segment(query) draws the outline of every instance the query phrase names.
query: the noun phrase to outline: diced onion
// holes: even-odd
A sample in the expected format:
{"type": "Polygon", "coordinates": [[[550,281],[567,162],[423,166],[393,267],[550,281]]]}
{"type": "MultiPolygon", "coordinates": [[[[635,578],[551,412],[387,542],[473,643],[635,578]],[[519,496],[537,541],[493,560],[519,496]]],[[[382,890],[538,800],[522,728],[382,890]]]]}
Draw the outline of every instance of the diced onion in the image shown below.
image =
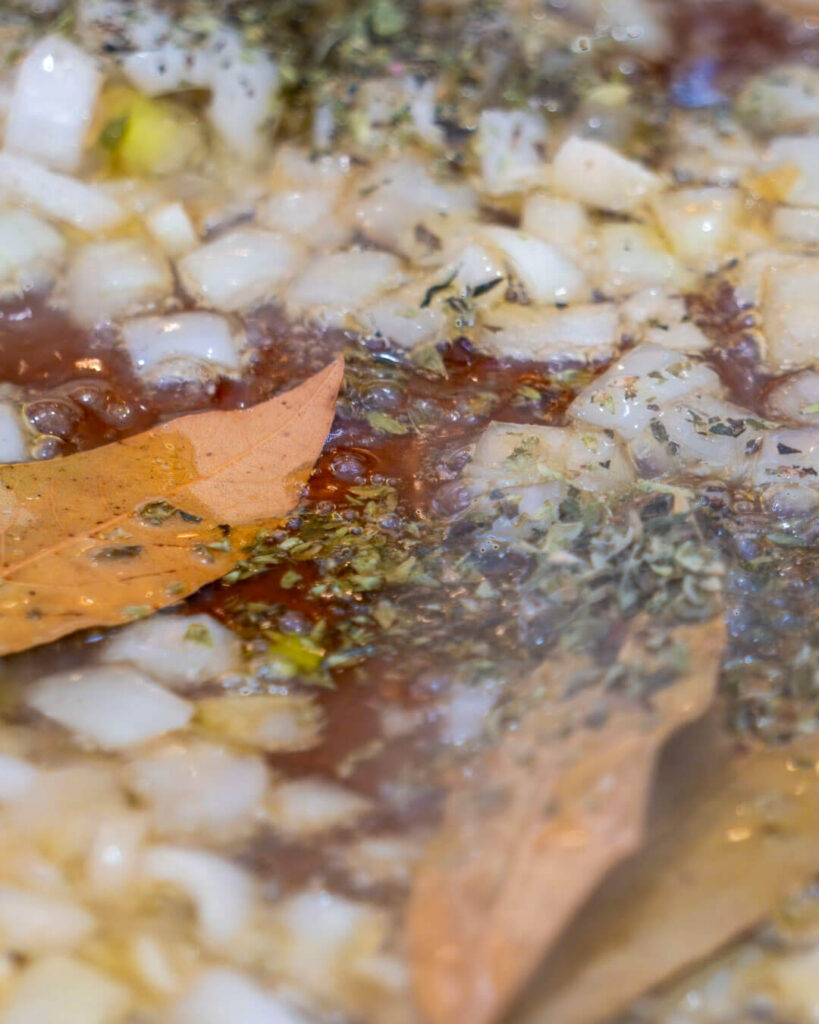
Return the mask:
{"type": "Polygon", "coordinates": [[[0,402],[0,463],[10,463],[26,461],[29,457],[28,447],[19,411],[15,405],[7,402],[0,402]]]}
{"type": "Polygon", "coordinates": [[[190,252],[181,259],[178,265],[182,280],[189,294],[197,301],[225,311],[232,311],[256,304],[273,297],[280,286],[295,273],[301,261],[301,247],[283,235],[255,228],[240,228],[190,252]]]}
{"type": "Polygon", "coordinates": [[[490,194],[501,195],[531,187],[543,179],[545,171],[544,152],[547,131],[545,122],[536,114],[525,111],[489,110],[481,112],[477,137],[477,146],[481,161],[481,171],[484,187],[490,194]]]}
{"type": "Polygon", "coordinates": [[[781,199],[794,206],[803,207],[819,207],[819,135],[805,136],[781,137],[773,140],[764,155],[763,169],[779,172],[778,179],[781,183],[778,190],[781,199]]]}
{"type": "Polygon", "coordinates": [[[173,281],[167,261],[159,251],[137,239],[126,238],[88,244],[75,255],[68,273],[67,286],[69,308],[74,319],[82,325],[91,326],[149,309],[172,293],[173,281]]]}
{"type": "Polygon", "coordinates": [[[788,485],[797,485],[804,482],[813,484],[819,474],[819,429],[807,427],[802,429],[792,429],[770,430],[760,432],[762,443],[754,468],[752,481],[758,485],[781,483],[788,485]]]}
{"type": "Polygon", "coordinates": [[[809,365],[815,361],[819,343],[819,258],[807,258],[778,267],[774,265],[767,267],[762,278],[762,305],[764,330],[770,358],[775,365],[783,370],[809,365]]]}
{"type": "Polygon", "coordinates": [[[52,893],[37,893],[0,883],[0,931],[4,948],[19,954],[34,955],[46,952],[69,949],[79,944],[95,930],[96,922],[90,913],[76,903],[57,897],[52,893]]]}
{"type": "Polygon", "coordinates": [[[136,880],[140,851],[146,837],[148,825],[147,816],[142,813],[130,810],[125,810],[119,813],[109,813],[100,822],[92,836],[85,867],[87,881],[95,895],[109,897],[132,886],[136,880]]]}
{"type": "Polygon", "coordinates": [[[756,130],[765,133],[788,131],[809,131],[819,128],[819,71],[815,68],[800,64],[784,64],[752,77],[743,88],[737,100],[737,110],[742,119],[756,130]]]}
{"type": "Polygon", "coordinates": [[[266,694],[229,695],[201,700],[197,705],[197,720],[205,727],[221,733],[229,739],[255,746],[267,751],[295,751],[309,749],[319,744],[323,722],[322,713],[310,695],[266,694]]]}
{"type": "Polygon", "coordinates": [[[339,859],[354,883],[363,888],[378,884],[390,884],[407,885],[410,881],[413,867],[421,855],[421,844],[409,836],[385,834],[381,835],[367,835],[339,851],[339,859]]]}
{"type": "Polygon", "coordinates": [[[279,79],[278,68],[267,54],[244,47],[240,43],[230,64],[220,57],[214,61],[210,79],[212,93],[207,115],[217,132],[230,149],[247,160],[256,160],[264,151],[264,128],[271,121],[274,110],[273,104],[279,79]]]}
{"type": "Polygon", "coordinates": [[[394,291],[370,304],[356,315],[363,334],[378,335],[403,348],[410,349],[418,345],[445,339],[447,319],[439,304],[433,304],[421,309],[416,287],[412,285],[394,291]]]}
{"type": "Polygon", "coordinates": [[[606,144],[572,135],[559,149],[553,163],[553,183],[556,189],[566,195],[590,206],[618,212],[632,209],[662,188],[662,179],[636,161],[628,159],[606,144]]]}
{"type": "Polygon", "coordinates": [[[653,208],[665,237],[673,252],[689,265],[705,271],[712,269],[731,256],[743,210],[742,195],[738,189],[718,188],[684,189],[663,193],[654,200],[653,208]]]}
{"type": "Polygon", "coordinates": [[[630,439],[647,428],[657,409],[695,390],[719,395],[721,387],[718,375],[708,367],[656,346],[644,344],[628,352],[577,396],[569,409],[569,417],[606,429],[613,429],[626,439],[630,439]]]}
{"type": "Polygon", "coordinates": [[[134,759],[128,767],[129,786],[148,808],[154,826],[162,836],[186,837],[193,834],[223,838],[226,833],[243,829],[252,822],[258,810],[267,785],[267,773],[263,762],[256,757],[236,755],[217,745],[200,742],[188,745],[174,743],[149,755],[134,759]]]}
{"type": "Polygon", "coordinates": [[[107,662],[127,662],[141,669],[172,688],[182,690],[212,680],[237,668],[241,658],[241,645],[237,635],[207,614],[184,616],[170,613],[151,617],[121,628],[112,634],[102,648],[101,659],[107,662]]]}
{"type": "Polygon", "coordinates": [[[184,997],[173,1007],[170,1017],[171,1024],[307,1024],[308,1018],[280,997],[266,991],[253,980],[232,969],[224,967],[213,967],[202,973],[184,997]]]}
{"type": "Polygon", "coordinates": [[[538,238],[513,229],[493,226],[484,228],[481,234],[486,241],[497,247],[521,282],[529,299],[534,302],[548,304],[581,301],[588,298],[590,290],[584,273],[577,265],[552,246],[538,238]]]}
{"type": "Polygon", "coordinates": [[[819,428],[819,372],[811,369],[781,379],[767,394],[766,408],[768,414],[775,419],[788,422],[794,425],[805,425],[819,428]]]}
{"type": "Polygon", "coordinates": [[[117,226],[129,217],[128,210],[113,198],[99,185],[86,183],[72,177],[46,169],[33,161],[3,151],[0,155],[0,189],[21,202],[32,206],[40,213],[73,226],[90,234],[96,234],[117,226]]]}
{"type": "Polygon", "coordinates": [[[168,884],[184,892],[194,904],[202,942],[212,947],[220,947],[232,940],[248,920],[252,906],[253,888],[250,878],[240,869],[222,858],[200,850],[169,846],[153,846],[146,851],[143,861],[143,876],[151,882],[168,884]]]}
{"type": "Polygon", "coordinates": [[[474,447],[471,460],[464,472],[464,478],[477,493],[525,486],[561,479],[582,490],[609,493],[626,488],[633,478],[633,471],[620,443],[603,431],[515,424],[495,422],[489,425],[474,447]]]}
{"type": "Polygon", "coordinates": [[[229,322],[223,315],[203,312],[185,312],[166,317],[149,316],[132,319],[122,324],[122,334],[125,347],[137,372],[162,383],[179,380],[198,380],[203,376],[225,372],[236,372],[239,368],[239,347],[229,322]]]}
{"type": "Polygon", "coordinates": [[[543,361],[566,361],[599,358],[612,354],[619,339],[619,319],[615,306],[609,302],[571,307],[565,310],[508,304],[495,307],[483,314],[480,337],[480,348],[505,357],[543,361]]]}
{"type": "Polygon", "coordinates": [[[26,291],[48,281],[62,262],[66,246],[64,239],[51,225],[24,209],[9,209],[0,212],[0,283],[14,283],[17,288],[26,291]]]}
{"type": "Polygon", "coordinates": [[[284,974],[296,984],[319,996],[329,996],[342,1001],[357,991],[350,993],[352,977],[357,962],[378,952],[386,935],[387,916],[383,911],[367,904],[350,900],[322,890],[308,890],[289,897],[276,909],[275,922],[281,932],[281,942],[277,962],[284,974]]]}
{"type": "Polygon", "coordinates": [[[149,212],[145,219],[146,226],[151,235],[169,257],[175,258],[183,255],[197,246],[199,237],[182,202],[174,202],[160,205],[149,212]]]}
{"type": "Polygon", "coordinates": [[[463,746],[479,738],[486,726],[488,717],[498,698],[497,686],[491,684],[477,686],[458,684],[452,688],[445,702],[439,707],[437,716],[438,720],[439,736],[442,742],[455,746],[463,746]]]}
{"type": "Polygon", "coordinates": [[[0,803],[18,800],[25,795],[37,776],[38,770],[34,765],[23,759],[6,754],[0,754],[0,803]]]}
{"type": "Polygon", "coordinates": [[[368,238],[379,245],[408,255],[417,249],[416,229],[419,224],[432,234],[445,227],[449,227],[453,219],[473,216],[477,209],[477,198],[471,186],[436,180],[421,161],[409,159],[395,160],[378,165],[361,183],[361,189],[366,195],[356,203],[353,212],[356,226],[368,238]]]}
{"type": "Polygon", "coordinates": [[[754,456],[760,440],[760,430],[751,425],[746,410],[724,400],[714,393],[696,391],[687,394],[678,401],[664,404],[655,410],[648,426],[629,441],[629,449],[641,472],[648,476],[671,475],[686,471],[698,474],[719,474],[728,479],[743,481],[751,470],[754,456]]]}
{"type": "Polygon", "coordinates": [[[270,813],[274,826],[286,836],[304,839],[334,829],[353,826],[370,808],[369,800],[339,785],[319,779],[303,778],[281,783],[274,787],[269,803],[270,813]]]}
{"type": "Polygon", "coordinates": [[[302,239],[313,247],[338,246],[348,241],[352,233],[351,228],[340,221],[335,212],[336,201],[333,194],[320,188],[295,188],[290,190],[277,192],[265,199],[259,208],[259,220],[266,228],[302,239]]]}
{"type": "Polygon", "coordinates": [[[647,287],[668,285],[682,288],[688,283],[689,278],[674,255],[670,253],[658,233],[651,228],[637,223],[605,223],[598,230],[599,287],[607,296],[616,297],[626,296],[647,287]]]}
{"type": "Polygon", "coordinates": [[[19,67],[6,123],[4,144],[7,149],[25,155],[61,171],[75,171],[80,164],[85,138],[90,126],[102,78],[92,58],[61,35],[49,35],[37,42],[19,67]]]}
{"type": "Polygon", "coordinates": [[[292,315],[313,314],[324,323],[341,323],[346,316],[401,284],[405,278],[400,259],[389,253],[354,249],[317,257],[291,285],[287,293],[287,306],[292,315]]]}
{"type": "Polygon", "coordinates": [[[40,680],[27,692],[26,699],[29,706],[87,740],[107,749],[118,749],[134,745],[184,726],[191,717],[193,706],[161,687],[137,670],[123,666],[100,666],[55,674],[40,680]]]}
{"type": "Polygon", "coordinates": [[[576,259],[588,245],[590,234],[590,224],[585,208],[576,200],[536,192],[525,199],[521,219],[521,227],[524,232],[542,239],[565,254],[576,259]]]}
{"type": "Polygon", "coordinates": [[[117,1024],[128,1010],[132,1000],[131,992],[123,985],[98,969],[79,960],[60,955],[53,955],[35,961],[25,968],[3,1009],[3,1024],[106,1024],[117,1024]]]}

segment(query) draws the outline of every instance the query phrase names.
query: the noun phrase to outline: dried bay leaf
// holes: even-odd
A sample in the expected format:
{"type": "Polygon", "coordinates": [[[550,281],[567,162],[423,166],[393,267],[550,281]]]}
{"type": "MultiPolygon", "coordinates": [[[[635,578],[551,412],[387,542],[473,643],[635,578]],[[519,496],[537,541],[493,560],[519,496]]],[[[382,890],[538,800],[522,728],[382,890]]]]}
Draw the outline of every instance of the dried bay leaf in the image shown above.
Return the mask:
{"type": "Polygon", "coordinates": [[[430,844],[415,875],[408,908],[407,935],[415,995],[421,1010],[433,1024],[486,1024],[504,1011],[605,873],[637,848],[643,837],[648,796],[657,755],[672,732],[701,716],[712,701],[723,645],[724,625],[717,621],[670,630],[659,654],[644,622],[631,622],[619,656],[620,679],[582,656],[563,656],[540,667],[527,681],[528,698],[518,720],[452,790],[446,804],[442,828],[430,844]],[[678,668],[670,676],[660,662],[668,655],[678,668]]]}
{"type": "Polygon", "coordinates": [[[181,417],[142,434],[94,450],[45,462],[0,466],[0,656],[46,642],[85,627],[118,624],[172,604],[227,572],[239,559],[261,523],[280,518],[293,508],[329,432],[343,369],[342,360],[338,360],[290,392],[245,410],[209,412],[181,417]]]}
{"type": "Polygon", "coordinates": [[[651,826],[643,848],[612,872],[568,929],[509,1018],[515,1024],[591,1024],[609,1019],[639,996],[690,965],[697,964],[756,925],[816,877],[819,860],[819,738],[809,735],[783,747],[747,750],[723,734],[720,716],[683,734],[669,746],[662,760],[652,803],[651,826]]]}

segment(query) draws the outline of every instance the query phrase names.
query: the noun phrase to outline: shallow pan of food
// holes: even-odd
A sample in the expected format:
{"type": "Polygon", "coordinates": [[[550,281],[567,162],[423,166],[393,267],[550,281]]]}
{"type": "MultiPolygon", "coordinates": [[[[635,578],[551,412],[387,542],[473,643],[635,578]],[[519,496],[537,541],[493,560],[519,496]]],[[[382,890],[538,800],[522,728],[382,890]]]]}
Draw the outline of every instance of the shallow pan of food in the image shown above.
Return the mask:
{"type": "Polygon", "coordinates": [[[0,1024],[813,1024],[819,1017],[819,3],[807,0],[7,0],[0,16],[0,1024]]]}

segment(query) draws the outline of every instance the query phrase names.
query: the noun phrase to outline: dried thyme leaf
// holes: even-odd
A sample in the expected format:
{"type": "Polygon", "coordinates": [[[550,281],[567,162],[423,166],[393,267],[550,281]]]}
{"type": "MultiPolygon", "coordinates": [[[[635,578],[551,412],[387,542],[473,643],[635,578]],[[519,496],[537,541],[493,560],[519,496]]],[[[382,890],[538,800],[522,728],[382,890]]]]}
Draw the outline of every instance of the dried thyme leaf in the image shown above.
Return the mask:
{"type": "Polygon", "coordinates": [[[213,638],[211,632],[206,625],[199,623],[192,623],[186,630],[184,636],[184,640],[190,641],[209,648],[214,646],[213,638]]]}
{"type": "Polygon", "coordinates": [[[375,410],[366,412],[366,419],[370,426],[374,429],[381,432],[393,435],[404,435],[410,432],[408,427],[401,423],[393,417],[381,411],[375,410]]]}

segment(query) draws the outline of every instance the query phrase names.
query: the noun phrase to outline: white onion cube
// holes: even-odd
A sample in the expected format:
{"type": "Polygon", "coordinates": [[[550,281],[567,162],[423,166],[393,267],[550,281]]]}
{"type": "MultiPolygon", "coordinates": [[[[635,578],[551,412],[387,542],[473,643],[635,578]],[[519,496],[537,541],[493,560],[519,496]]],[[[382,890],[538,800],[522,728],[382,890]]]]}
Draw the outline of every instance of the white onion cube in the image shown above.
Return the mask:
{"type": "Polygon", "coordinates": [[[320,779],[304,778],[281,783],[275,787],[270,799],[270,811],[274,826],[286,836],[305,838],[338,828],[353,826],[370,808],[369,801],[358,794],[334,783],[320,779]]]}
{"type": "Polygon", "coordinates": [[[39,41],[24,59],[18,71],[6,125],[4,141],[6,148],[29,156],[58,170],[75,171],[80,163],[86,135],[90,127],[102,78],[93,59],[62,36],[50,35],[39,41]]]}
{"type": "Polygon", "coordinates": [[[151,882],[167,884],[182,891],[194,903],[200,936],[207,945],[217,947],[232,940],[248,920],[252,908],[253,884],[246,873],[225,859],[204,851],[171,846],[154,846],[146,851],[143,862],[143,876],[151,882]]]}
{"type": "Polygon", "coordinates": [[[0,151],[0,190],[22,203],[29,205],[46,216],[69,224],[85,232],[92,234],[108,230],[122,223],[129,215],[128,209],[109,194],[102,185],[83,182],[76,178],[50,170],[27,158],[0,151]]]}
{"type": "Polygon", "coordinates": [[[553,183],[557,190],[590,206],[617,212],[630,210],[662,188],[662,179],[638,162],[625,157],[604,143],[572,136],[562,145],[553,162],[553,183]]]}
{"type": "Polygon", "coordinates": [[[598,228],[599,286],[607,296],[616,297],[625,296],[650,286],[674,285],[680,288],[689,280],[675,256],[670,252],[661,238],[653,229],[637,223],[607,223],[598,228]]]}
{"type": "Polygon", "coordinates": [[[179,268],[183,283],[191,296],[198,301],[226,311],[234,311],[274,297],[278,288],[295,273],[301,260],[301,247],[283,235],[254,228],[240,228],[190,252],[180,260],[179,268]]]}
{"type": "Polygon", "coordinates": [[[8,402],[0,402],[0,463],[10,463],[26,461],[29,457],[27,442],[19,412],[16,406],[8,402]]]}
{"type": "Polygon", "coordinates": [[[532,186],[544,173],[544,151],[546,140],[546,125],[541,117],[533,113],[519,110],[498,110],[483,110],[480,117],[477,136],[477,146],[481,161],[481,172],[484,186],[490,194],[499,195],[522,190],[532,186]]]}
{"type": "Polygon", "coordinates": [[[99,970],[79,960],[60,955],[53,955],[34,962],[24,970],[3,1009],[2,1024],[120,1024],[131,1003],[131,994],[127,988],[99,970]]]}
{"type": "Polygon", "coordinates": [[[806,370],[800,373],[791,375],[779,381],[768,393],[766,403],[766,411],[772,418],[798,425],[819,426],[819,372],[812,370],[806,370]]]}
{"type": "Polygon", "coordinates": [[[126,662],[148,673],[156,679],[172,688],[182,690],[212,680],[238,667],[241,655],[241,644],[237,636],[215,619],[205,614],[186,616],[174,614],[160,614],[123,627],[114,632],[102,647],[101,658],[107,662],[126,662]]]}
{"type": "Polygon", "coordinates": [[[165,836],[214,835],[221,838],[227,833],[246,828],[253,820],[258,810],[267,785],[267,772],[264,764],[259,758],[235,754],[219,746],[202,742],[188,745],[173,743],[163,750],[132,760],[128,771],[130,787],[146,806],[157,831],[165,836]]]}
{"type": "Polygon", "coordinates": [[[309,694],[268,693],[264,694],[232,694],[200,700],[197,704],[197,721],[206,728],[222,734],[225,738],[271,751],[294,751],[310,749],[320,742],[323,720],[321,710],[309,694]]]}
{"type": "Polygon", "coordinates": [[[778,368],[787,369],[810,365],[814,362],[819,351],[819,259],[806,258],[790,265],[770,266],[762,273],[762,293],[763,324],[771,360],[778,368]]]}
{"type": "Polygon", "coordinates": [[[591,357],[597,358],[611,354],[619,339],[619,320],[616,308],[610,303],[576,305],[563,310],[511,304],[503,304],[483,314],[480,341],[481,348],[504,357],[539,360],[580,360],[591,357]]]}
{"type": "Polygon", "coordinates": [[[198,243],[198,235],[182,202],[164,203],[150,211],[145,218],[146,227],[154,239],[171,258],[179,257],[196,247],[198,243]]]}
{"type": "Polygon", "coordinates": [[[320,256],[313,260],[288,289],[287,304],[292,313],[297,314],[318,310],[323,319],[333,321],[339,320],[401,284],[404,279],[400,260],[392,254],[367,250],[349,250],[320,256]]]}
{"type": "Polygon", "coordinates": [[[524,203],[521,218],[521,227],[524,232],[542,239],[568,255],[575,255],[580,252],[589,236],[590,228],[588,215],[584,207],[577,200],[536,192],[527,197],[524,203]]]}
{"type": "Polygon", "coordinates": [[[762,432],[762,444],[754,469],[754,482],[758,485],[770,483],[780,483],[788,485],[805,483],[815,487],[819,481],[819,429],[806,427],[801,429],[790,429],[770,430],[762,432]]]}
{"type": "Polygon", "coordinates": [[[27,761],[20,758],[5,754],[0,754],[0,803],[17,801],[24,796],[38,775],[38,769],[27,761]]]}
{"type": "Polygon", "coordinates": [[[19,284],[37,284],[41,276],[47,277],[58,267],[65,253],[65,242],[61,235],[49,224],[28,211],[21,209],[10,209],[0,212],[0,282],[15,281],[19,284]]]}
{"type": "Polygon", "coordinates": [[[328,995],[336,999],[344,992],[357,961],[378,952],[386,935],[387,917],[384,911],[368,904],[347,899],[322,889],[293,894],[277,908],[275,923],[281,931],[283,940],[277,964],[295,984],[319,995],[328,995]]]}
{"type": "Polygon", "coordinates": [[[69,308],[77,323],[90,326],[148,309],[171,293],[174,283],[165,257],[151,246],[136,239],[117,239],[86,245],[75,257],[70,268],[67,283],[69,308]]]}
{"type": "Polygon", "coordinates": [[[264,129],[273,122],[274,102],[279,76],[277,66],[266,53],[243,46],[240,41],[231,60],[223,60],[215,53],[209,80],[211,91],[211,102],[208,109],[209,119],[219,135],[231,150],[246,160],[256,160],[264,151],[265,140],[264,129]]]}
{"type": "Polygon", "coordinates": [[[492,245],[496,246],[515,275],[521,282],[529,299],[535,303],[551,304],[558,303],[563,304],[588,299],[590,290],[584,272],[570,259],[551,245],[538,238],[513,229],[493,226],[483,229],[482,235],[492,245]]]}
{"type": "Polygon", "coordinates": [[[4,950],[29,955],[71,948],[84,940],[94,931],[96,924],[93,916],[78,904],[56,897],[51,893],[43,894],[29,891],[0,883],[0,944],[4,950]]]}
{"type": "Polygon", "coordinates": [[[742,195],[738,189],[720,188],[684,189],[663,193],[655,199],[653,207],[669,246],[676,255],[688,264],[703,270],[711,269],[729,257],[743,212],[742,195]]]}
{"type": "Polygon", "coordinates": [[[122,666],[99,666],[72,672],[62,672],[45,678],[36,683],[27,694],[28,705],[81,737],[107,749],[118,749],[134,745],[185,726],[192,715],[192,705],[166,690],[135,669],[122,666]]]}
{"type": "MultiPolygon", "coordinates": [[[[819,135],[807,136],[781,137],[772,141],[765,155],[764,164],[767,170],[793,171],[792,180],[786,184],[782,198],[791,205],[799,207],[810,207],[819,206],[819,135]]],[[[788,181],[782,174],[783,182],[788,181]]]]}
{"type": "Polygon", "coordinates": [[[170,1016],[170,1024],[307,1024],[308,1018],[281,998],[264,990],[253,980],[230,968],[216,967],[209,969],[199,976],[187,994],[174,1006],[170,1016]]]}
{"type": "Polygon", "coordinates": [[[489,425],[477,441],[463,475],[474,494],[500,489],[518,488],[556,480],[565,481],[582,490],[607,493],[626,487],[633,479],[633,471],[619,441],[603,431],[494,422],[489,425]]]}
{"type": "Polygon", "coordinates": [[[694,391],[719,395],[721,387],[718,375],[709,367],[653,345],[644,344],[628,352],[577,396],[569,409],[569,417],[606,429],[613,429],[626,439],[632,438],[646,428],[659,409],[694,391]]]}
{"type": "Polygon", "coordinates": [[[184,312],[165,317],[155,316],[135,318],[123,324],[122,333],[124,344],[138,373],[161,381],[197,379],[204,368],[209,373],[234,372],[240,368],[238,346],[229,321],[220,314],[201,312],[184,312]]]}

